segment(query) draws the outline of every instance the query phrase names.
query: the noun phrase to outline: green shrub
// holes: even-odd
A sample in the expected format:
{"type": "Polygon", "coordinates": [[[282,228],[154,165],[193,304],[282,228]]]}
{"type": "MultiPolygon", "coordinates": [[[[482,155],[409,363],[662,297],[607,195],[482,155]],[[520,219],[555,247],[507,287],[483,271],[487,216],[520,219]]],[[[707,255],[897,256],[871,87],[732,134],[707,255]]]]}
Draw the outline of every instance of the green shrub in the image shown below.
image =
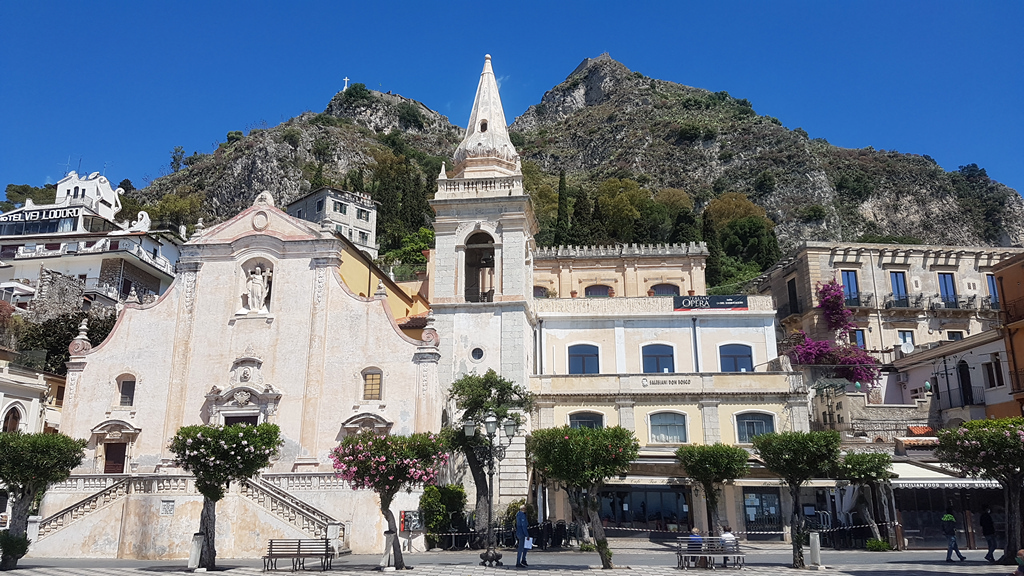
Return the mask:
{"type": "Polygon", "coordinates": [[[419,507],[427,534],[428,546],[433,548],[440,542],[435,535],[453,531],[462,531],[462,516],[466,503],[466,495],[464,487],[460,484],[443,486],[426,486],[419,502],[419,507]]]}
{"type": "Polygon", "coordinates": [[[516,515],[518,512],[520,506],[525,504],[527,508],[526,512],[529,525],[537,524],[537,511],[534,505],[527,503],[525,499],[521,499],[510,502],[507,506],[503,516],[504,523],[514,525],[516,515]]]}
{"type": "Polygon", "coordinates": [[[344,90],[342,97],[342,104],[350,106],[364,106],[372,102],[374,98],[372,94],[363,83],[354,83],[344,90]]]}
{"type": "Polygon", "coordinates": [[[518,132],[514,132],[509,134],[510,140],[513,145],[517,148],[521,148],[526,144],[526,140],[523,134],[518,132]]]}
{"type": "Polygon", "coordinates": [[[404,127],[422,129],[424,128],[424,120],[419,110],[415,105],[408,102],[402,102],[397,106],[399,123],[404,127]]]}
{"type": "Polygon", "coordinates": [[[676,138],[678,142],[685,143],[691,143],[697,141],[702,137],[703,131],[700,126],[692,122],[688,122],[681,125],[676,132],[676,138]]]}
{"type": "Polygon", "coordinates": [[[226,136],[227,140],[227,144],[232,144],[243,139],[244,136],[242,131],[229,131],[226,136]]]}
{"type": "Polygon", "coordinates": [[[801,220],[805,222],[819,221],[825,219],[827,215],[827,209],[823,206],[819,204],[812,204],[798,210],[798,215],[801,220]]]}
{"type": "Polygon", "coordinates": [[[732,150],[724,149],[719,152],[718,159],[723,162],[729,162],[734,158],[735,154],[732,150]]]}
{"type": "Polygon", "coordinates": [[[282,132],[282,140],[286,143],[290,145],[293,149],[297,149],[301,141],[301,132],[297,128],[289,127],[282,132]]]}
{"type": "Polygon", "coordinates": [[[21,558],[27,553],[31,540],[24,536],[12,536],[8,530],[4,530],[0,532],[0,552],[5,556],[10,556],[16,558],[21,558]]]}
{"type": "Polygon", "coordinates": [[[718,132],[716,128],[709,126],[703,128],[702,133],[702,139],[706,141],[710,140],[714,140],[718,136],[718,132]]]}
{"type": "Polygon", "coordinates": [[[866,545],[866,549],[869,551],[879,552],[880,551],[888,551],[892,549],[889,543],[885,541],[872,538],[867,540],[866,545]]]}
{"type": "Polygon", "coordinates": [[[593,552],[597,551],[597,547],[593,544],[589,543],[581,543],[579,550],[581,552],[593,552]]]}

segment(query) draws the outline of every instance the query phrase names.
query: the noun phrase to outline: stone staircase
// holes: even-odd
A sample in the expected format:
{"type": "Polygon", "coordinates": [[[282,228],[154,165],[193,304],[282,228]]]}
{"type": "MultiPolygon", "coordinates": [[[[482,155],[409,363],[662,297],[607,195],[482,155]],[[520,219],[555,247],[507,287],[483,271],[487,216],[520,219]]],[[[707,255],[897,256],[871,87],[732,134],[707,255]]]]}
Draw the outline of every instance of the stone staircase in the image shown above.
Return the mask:
{"type": "Polygon", "coordinates": [[[131,478],[126,477],[119,480],[102,490],[44,519],[39,522],[37,539],[41,540],[52,534],[57,532],[89,514],[106,507],[122,499],[128,495],[131,487],[131,478]]]}
{"type": "MultiPolygon", "coordinates": [[[[126,476],[90,475],[73,477],[50,488],[55,492],[88,492],[98,490],[79,501],[39,521],[37,539],[42,540],[93,513],[108,507],[132,494],[170,495],[175,494],[198,496],[193,477],[182,475],[138,475],[126,476]]],[[[281,487],[270,482],[255,478],[231,485],[234,493],[236,489],[241,496],[304,533],[311,538],[328,538],[333,542],[338,554],[349,553],[346,529],[344,524],[313,506],[297,498],[281,487]]]]}

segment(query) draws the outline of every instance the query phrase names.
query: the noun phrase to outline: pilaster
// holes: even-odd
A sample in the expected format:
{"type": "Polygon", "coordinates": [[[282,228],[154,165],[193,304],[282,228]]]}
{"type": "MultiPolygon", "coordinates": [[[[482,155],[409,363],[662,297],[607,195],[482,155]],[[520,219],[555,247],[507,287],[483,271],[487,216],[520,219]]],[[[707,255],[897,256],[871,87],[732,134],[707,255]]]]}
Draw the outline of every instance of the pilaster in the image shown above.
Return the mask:
{"type": "MultiPolygon", "coordinates": [[[[303,395],[302,416],[300,431],[300,451],[294,467],[311,467],[315,469],[319,463],[318,426],[324,380],[325,348],[326,344],[328,283],[327,278],[328,268],[321,263],[314,260],[314,270],[311,292],[310,329],[308,343],[308,352],[303,395]]],[[[380,300],[380,305],[386,305],[386,301],[380,300]]]]}
{"type": "Polygon", "coordinates": [[[167,408],[163,431],[164,447],[163,459],[172,461],[173,457],[166,446],[183,423],[191,363],[198,277],[202,262],[179,262],[181,284],[179,289],[181,293],[178,312],[178,321],[175,326],[173,353],[166,403],[167,408]]]}
{"type": "Polygon", "coordinates": [[[707,444],[713,444],[721,441],[721,432],[719,418],[719,410],[720,400],[706,399],[698,402],[701,415],[704,443],[707,444]]]}
{"type": "Polygon", "coordinates": [[[616,400],[616,407],[618,414],[619,425],[624,428],[631,431],[635,431],[635,423],[634,410],[635,402],[630,398],[620,398],[616,400]]]}

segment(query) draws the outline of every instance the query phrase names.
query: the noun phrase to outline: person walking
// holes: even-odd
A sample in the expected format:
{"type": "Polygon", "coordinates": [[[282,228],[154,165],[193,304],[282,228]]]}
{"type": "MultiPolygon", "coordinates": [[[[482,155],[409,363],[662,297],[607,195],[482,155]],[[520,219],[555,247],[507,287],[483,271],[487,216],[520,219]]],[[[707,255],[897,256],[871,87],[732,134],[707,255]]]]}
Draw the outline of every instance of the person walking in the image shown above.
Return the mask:
{"type": "Polygon", "coordinates": [[[960,561],[965,561],[966,557],[962,555],[958,547],[956,532],[956,521],[952,507],[948,507],[945,515],[941,517],[942,532],[948,539],[947,557],[946,562],[953,562],[951,554],[955,551],[960,561]]]}
{"type": "Polygon", "coordinates": [[[517,560],[516,567],[528,567],[526,559],[527,554],[526,543],[528,536],[528,522],[525,504],[520,506],[519,512],[517,513],[515,522],[516,526],[516,534],[518,542],[517,549],[517,560]]]}
{"type": "Polygon", "coordinates": [[[984,537],[985,537],[988,545],[988,552],[985,558],[991,563],[995,563],[994,552],[996,549],[996,533],[990,507],[986,506],[983,513],[980,517],[980,523],[984,537]]]}

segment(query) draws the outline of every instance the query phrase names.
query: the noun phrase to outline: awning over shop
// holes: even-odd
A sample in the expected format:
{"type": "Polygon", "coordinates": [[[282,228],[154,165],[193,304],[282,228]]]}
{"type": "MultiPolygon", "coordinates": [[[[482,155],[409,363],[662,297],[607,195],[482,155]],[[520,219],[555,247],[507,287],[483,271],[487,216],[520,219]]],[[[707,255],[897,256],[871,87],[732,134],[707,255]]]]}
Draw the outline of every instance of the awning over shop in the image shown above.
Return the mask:
{"type": "Polygon", "coordinates": [[[951,471],[947,472],[937,468],[945,468],[944,464],[936,464],[927,466],[906,462],[896,462],[892,464],[891,469],[898,477],[891,480],[892,488],[942,488],[965,489],[973,488],[978,489],[1001,489],[999,483],[992,480],[976,478],[962,478],[957,476],[951,471]]]}

